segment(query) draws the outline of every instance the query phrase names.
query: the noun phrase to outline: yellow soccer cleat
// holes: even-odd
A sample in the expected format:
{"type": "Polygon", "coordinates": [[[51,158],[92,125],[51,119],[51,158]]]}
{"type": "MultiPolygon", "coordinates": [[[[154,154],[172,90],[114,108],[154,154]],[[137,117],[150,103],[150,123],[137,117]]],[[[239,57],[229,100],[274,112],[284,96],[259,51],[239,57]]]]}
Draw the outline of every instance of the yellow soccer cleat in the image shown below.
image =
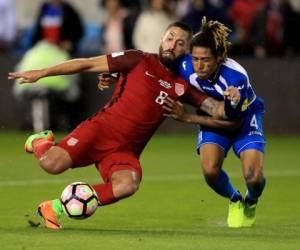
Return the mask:
{"type": "Polygon", "coordinates": [[[255,221],[255,215],[257,203],[251,205],[247,203],[246,202],[244,206],[243,223],[243,227],[250,227],[254,225],[255,221]]]}
{"type": "Polygon", "coordinates": [[[234,202],[230,201],[229,206],[228,216],[227,221],[228,227],[233,228],[239,228],[243,226],[244,210],[244,205],[243,201],[242,201],[238,200],[240,201],[234,202]]]}

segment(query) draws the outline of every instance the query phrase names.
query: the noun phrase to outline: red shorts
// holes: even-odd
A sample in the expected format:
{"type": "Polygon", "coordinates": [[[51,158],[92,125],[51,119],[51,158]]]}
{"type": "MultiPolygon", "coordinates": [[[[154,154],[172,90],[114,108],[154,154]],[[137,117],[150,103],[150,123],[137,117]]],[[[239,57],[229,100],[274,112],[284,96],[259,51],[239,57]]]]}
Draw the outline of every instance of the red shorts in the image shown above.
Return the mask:
{"type": "Polygon", "coordinates": [[[96,166],[102,177],[105,182],[108,182],[113,173],[117,171],[124,170],[130,170],[135,172],[140,179],[142,179],[142,169],[139,160],[130,152],[116,152],[111,154],[110,154],[106,157],[100,162],[96,164],[96,166]]]}
{"type": "Polygon", "coordinates": [[[74,130],[59,142],[57,145],[67,151],[72,160],[74,168],[95,164],[105,182],[107,182],[111,176],[113,172],[121,170],[134,170],[141,179],[142,175],[142,170],[139,161],[139,155],[134,152],[127,143],[121,143],[118,139],[118,135],[111,130],[108,125],[100,119],[93,119],[84,121],[74,130]]]}

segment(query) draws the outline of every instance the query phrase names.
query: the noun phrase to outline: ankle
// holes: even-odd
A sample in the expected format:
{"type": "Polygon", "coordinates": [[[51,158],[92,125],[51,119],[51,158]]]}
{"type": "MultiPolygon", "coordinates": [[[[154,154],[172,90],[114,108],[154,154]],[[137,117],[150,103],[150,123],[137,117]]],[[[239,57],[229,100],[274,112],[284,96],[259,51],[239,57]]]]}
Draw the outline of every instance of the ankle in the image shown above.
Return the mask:
{"type": "Polygon", "coordinates": [[[252,199],[246,196],[245,201],[245,203],[249,205],[250,206],[254,205],[255,204],[258,202],[258,199],[252,199]]]}
{"type": "Polygon", "coordinates": [[[243,198],[239,191],[235,191],[230,198],[230,201],[233,202],[242,201],[243,199],[243,198]]]}

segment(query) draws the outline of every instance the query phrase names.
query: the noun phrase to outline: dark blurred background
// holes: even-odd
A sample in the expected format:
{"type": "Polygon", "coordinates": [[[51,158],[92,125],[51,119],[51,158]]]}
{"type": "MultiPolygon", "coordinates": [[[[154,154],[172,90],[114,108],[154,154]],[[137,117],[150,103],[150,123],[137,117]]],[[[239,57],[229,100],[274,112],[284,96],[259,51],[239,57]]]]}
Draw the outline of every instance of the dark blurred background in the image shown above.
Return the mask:
{"type": "MultiPolygon", "coordinates": [[[[240,62],[248,72],[251,83],[259,96],[263,97],[266,103],[265,130],[269,133],[300,133],[300,111],[298,105],[300,90],[300,40],[299,36],[300,26],[300,0],[148,0],[68,0],[29,1],[23,0],[0,0],[0,94],[0,129],[16,129],[37,130],[49,128],[64,131],[70,131],[81,121],[92,115],[109,100],[112,90],[101,92],[97,90],[97,74],[83,74],[76,77],[54,79],[39,83],[40,86],[21,88],[13,82],[7,80],[7,73],[18,69],[23,70],[51,65],[73,57],[86,57],[133,48],[151,52],[157,52],[161,35],[169,23],[175,20],[181,20],[189,24],[195,32],[199,31],[201,18],[205,15],[208,19],[219,20],[232,29],[231,38],[232,45],[230,56],[240,62]]],[[[168,121],[162,126],[161,131],[192,131],[195,127],[168,121]]]]}

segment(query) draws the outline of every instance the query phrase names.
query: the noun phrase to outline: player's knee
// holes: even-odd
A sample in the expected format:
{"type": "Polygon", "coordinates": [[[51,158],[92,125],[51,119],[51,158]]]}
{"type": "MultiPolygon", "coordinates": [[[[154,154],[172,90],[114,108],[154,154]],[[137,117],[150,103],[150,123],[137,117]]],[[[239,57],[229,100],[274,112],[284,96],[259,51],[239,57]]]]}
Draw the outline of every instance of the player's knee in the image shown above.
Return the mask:
{"type": "Polygon", "coordinates": [[[133,195],[137,191],[139,187],[138,182],[137,184],[134,180],[130,179],[125,181],[120,184],[121,188],[122,189],[125,196],[129,195],[133,195]]]}
{"type": "Polygon", "coordinates": [[[204,175],[208,177],[218,177],[219,173],[220,175],[220,170],[222,165],[222,161],[220,161],[217,159],[211,157],[208,157],[201,159],[201,163],[204,175]]]}
{"type": "Polygon", "coordinates": [[[118,196],[115,198],[121,198],[130,196],[137,192],[139,188],[139,183],[132,179],[129,178],[113,183],[113,188],[115,196],[118,196]]]}
{"type": "Polygon", "coordinates": [[[218,178],[220,174],[220,169],[217,164],[210,162],[209,164],[203,165],[203,174],[205,178],[206,181],[210,183],[213,182],[215,182],[218,178]]]}
{"type": "Polygon", "coordinates": [[[263,174],[261,170],[252,170],[255,168],[249,167],[246,172],[245,176],[244,177],[247,184],[247,185],[252,186],[258,186],[263,182],[264,178],[263,174]]]}
{"type": "Polygon", "coordinates": [[[56,160],[49,158],[45,159],[40,159],[39,162],[40,165],[47,173],[52,174],[58,174],[62,172],[63,172],[63,170],[60,163],[56,160]]]}
{"type": "Polygon", "coordinates": [[[39,159],[39,163],[40,165],[47,173],[52,174],[59,174],[63,172],[72,166],[72,160],[67,152],[63,149],[59,147],[55,146],[49,150],[39,159]]]}
{"type": "Polygon", "coordinates": [[[39,158],[39,163],[40,165],[47,173],[55,175],[63,172],[69,168],[70,167],[68,162],[65,161],[63,157],[56,156],[44,155],[40,160],[39,158]]]}
{"type": "Polygon", "coordinates": [[[126,186],[128,194],[132,195],[133,194],[137,192],[138,191],[139,185],[136,183],[128,183],[130,184],[126,184],[128,185],[126,186]]]}

